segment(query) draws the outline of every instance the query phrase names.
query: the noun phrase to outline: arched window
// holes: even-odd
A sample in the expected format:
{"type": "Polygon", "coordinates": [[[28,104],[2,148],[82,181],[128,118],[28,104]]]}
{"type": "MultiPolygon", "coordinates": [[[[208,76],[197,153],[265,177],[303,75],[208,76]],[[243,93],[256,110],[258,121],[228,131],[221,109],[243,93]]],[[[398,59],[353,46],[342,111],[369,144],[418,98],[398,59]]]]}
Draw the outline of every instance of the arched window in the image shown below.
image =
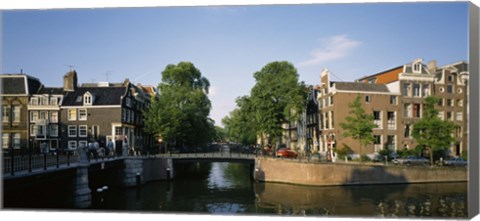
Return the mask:
{"type": "Polygon", "coordinates": [[[90,92],[86,92],[83,97],[84,105],[92,105],[93,103],[93,97],[91,93],[90,92]]]}

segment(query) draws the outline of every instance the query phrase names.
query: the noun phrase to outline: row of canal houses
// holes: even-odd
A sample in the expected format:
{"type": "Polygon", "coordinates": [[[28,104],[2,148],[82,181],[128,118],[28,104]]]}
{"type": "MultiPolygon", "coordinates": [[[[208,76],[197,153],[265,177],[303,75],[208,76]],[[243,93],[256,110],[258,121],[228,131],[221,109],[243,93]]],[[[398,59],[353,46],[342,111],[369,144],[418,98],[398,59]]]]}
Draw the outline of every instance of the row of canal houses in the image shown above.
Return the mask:
{"type": "Polygon", "coordinates": [[[73,70],[63,76],[63,87],[45,87],[39,79],[26,74],[6,74],[0,75],[2,104],[2,146],[3,152],[13,152],[20,155],[31,153],[51,152],[71,150],[75,150],[81,145],[86,145],[90,142],[98,142],[100,146],[104,147],[111,141],[116,151],[121,153],[122,144],[127,143],[130,149],[145,151],[155,143],[155,138],[150,134],[144,132],[142,111],[148,108],[151,96],[155,96],[157,90],[151,86],[135,85],[127,79],[122,83],[111,83],[107,82],[78,84],[77,72],[73,70]]]}
{"type": "Polygon", "coordinates": [[[434,95],[439,101],[436,107],[441,119],[453,122],[458,127],[454,133],[455,141],[449,148],[449,155],[460,156],[468,150],[468,81],[469,77],[468,64],[463,61],[437,67],[436,61],[432,61],[425,64],[421,58],[416,60],[372,75],[361,78],[353,82],[333,81],[331,72],[325,69],[321,72],[319,85],[311,86],[308,98],[307,109],[301,120],[283,124],[283,143],[304,153],[318,153],[322,155],[329,155],[339,149],[346,147],[350,148],[355,156],[362,152],[372,157],[383,149],[389,149],[393,151],[415,148],[417,144],[412,135],[414,123],[421,119],[425,106],[425,97],[434,95]],[[373,131],[374,143],[364,148],[360,151],[358,142],[342,135],[346,132],[339,126],[349,114],[349,103],[353,101],[357,95],[361,96],[362,106],[366,113],[371,113],[377,126],[373,131]]]}

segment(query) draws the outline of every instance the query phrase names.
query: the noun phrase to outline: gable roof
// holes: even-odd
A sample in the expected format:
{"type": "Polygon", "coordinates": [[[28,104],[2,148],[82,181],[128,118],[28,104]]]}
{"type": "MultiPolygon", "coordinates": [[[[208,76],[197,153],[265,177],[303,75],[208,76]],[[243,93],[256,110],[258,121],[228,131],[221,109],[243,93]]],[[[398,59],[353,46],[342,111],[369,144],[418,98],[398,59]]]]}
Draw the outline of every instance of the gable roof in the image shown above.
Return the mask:
{"type": "Polygon", "coordinates": [[[121,98],[126,92],[126,87],[78,87],[75,91],[71,92],[66,92],[65,95],[63,105],[66,106],[83,106],[83,97],[86,92],[90,93],[94,96],[93,105],[121,105],[121,98]],[[79,96],[82,99],[78,99],[79,96]]]}
{"type": "Polygon", "coordinates": [[[352,91],[356,91],[375,92],[390,92],[386,85],[384,84],[375,84],[359,82],[334,82],[335,87],[337,90],[352,91]]]}

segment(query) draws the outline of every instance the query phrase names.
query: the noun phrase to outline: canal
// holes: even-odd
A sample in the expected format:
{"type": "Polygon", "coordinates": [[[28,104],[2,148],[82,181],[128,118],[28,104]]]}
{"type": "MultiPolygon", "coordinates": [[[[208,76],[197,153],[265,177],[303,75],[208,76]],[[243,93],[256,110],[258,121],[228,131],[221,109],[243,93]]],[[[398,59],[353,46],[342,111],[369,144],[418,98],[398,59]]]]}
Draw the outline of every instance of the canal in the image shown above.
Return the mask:
{"type": "Polygon", "coordinates": [[[177,163],[174,165],[176,174],[174,180],[150,182],[139,188],[112,188],[100,193],[93,191],[93,203],[91,209],[111,212],[120,211],[125,211],[184,214],[217,214],[256,215],[279,215],[345,217],[400,217],[459,218],[467,218],[467,182],[399,185],[353,186],[318,187],[271,183],[256,183],[251,178],[250,165],[239,163],[177,163]]]}

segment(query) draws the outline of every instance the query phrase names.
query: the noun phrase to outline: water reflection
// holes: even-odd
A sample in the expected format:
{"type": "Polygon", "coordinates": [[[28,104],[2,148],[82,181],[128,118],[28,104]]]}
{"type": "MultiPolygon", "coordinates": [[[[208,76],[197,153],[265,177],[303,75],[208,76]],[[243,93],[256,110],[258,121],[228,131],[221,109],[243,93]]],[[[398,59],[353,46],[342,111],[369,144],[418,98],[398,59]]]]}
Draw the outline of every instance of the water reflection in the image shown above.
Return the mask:
{"type": "Polygon", "coordinates": [[[255,185],[256,199],[257,207],[273,209],[279,214],[298,215],[303,213],[309,215],[345,216],[356,217],[354,216],[388,217],[392,218],[399,217],[467,217],[467,183],[451,183],[395,185],[358,186],[336,187],[316,187],[269,183],[260,183],[255,185]]]}
{"type": "Polygon", "coordinates": [[[364,217],[394,218],[411,217],[427,217],[431,218],[440,217],[467,218],[467,183],[447,183],[400,185],[352,186],[315,187],[272,183],[257,183],[251,180],[251,168],[248,164],[228,163],[190,163],[188,164],[175,164],[176,178],[172,181],[151,182],[139,188],[119,189],[113,188],[102,195],[103,201],[99,201],[99,196],[95,194],[92,209],[122,211],[146,211],[168,213],[223,214],[245,214],[289,215],[306,216],[353,217],[359,216],[364,217]]]}

